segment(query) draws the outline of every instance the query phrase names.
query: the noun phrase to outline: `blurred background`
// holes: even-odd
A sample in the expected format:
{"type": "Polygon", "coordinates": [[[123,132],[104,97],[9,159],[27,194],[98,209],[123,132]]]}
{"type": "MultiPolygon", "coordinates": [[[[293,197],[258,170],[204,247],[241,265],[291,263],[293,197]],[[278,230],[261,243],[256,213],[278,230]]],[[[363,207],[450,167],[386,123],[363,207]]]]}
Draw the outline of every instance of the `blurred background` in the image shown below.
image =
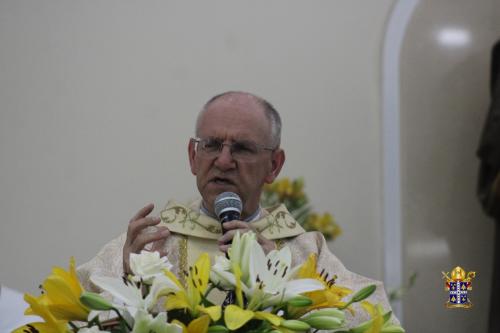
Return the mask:
{"type": "Polygon", "coordinates": [[[197,197],[195,182],[188,169],[187,144],[199,109],[212,95],[229,90],[246,90],[262,96],[275,105],[283,119],[283,145],[288,157],[281,176],[305,178],[307,192],[316,210],[331,212],[344,232],[329,246],[350,270],[385,282],[389,290],[406,283],[414,271],[418,274],[415,284],[394,307],[408,332],[486,332],[493,260],[493,222],[483,214],[475,193],[479,161],[475,155],[489,103],[490,50],[500,35],[500,2],[492,0],[325,1],[55,1],[1,0],[0,9],[0,284],[25,292],[35,292],[53,265],[66,266],[71,255],[81,264],[92,258],[106,242],[125,231],[130,217],[146,203],[154,202],[156,215],[170,198],[184,201],[197,197]],[[470,296],[474,306],[469,310],[449,310],[444,307],[447,297],[440,271],[450,272],[457,265],[477,273],[470,296]]]}

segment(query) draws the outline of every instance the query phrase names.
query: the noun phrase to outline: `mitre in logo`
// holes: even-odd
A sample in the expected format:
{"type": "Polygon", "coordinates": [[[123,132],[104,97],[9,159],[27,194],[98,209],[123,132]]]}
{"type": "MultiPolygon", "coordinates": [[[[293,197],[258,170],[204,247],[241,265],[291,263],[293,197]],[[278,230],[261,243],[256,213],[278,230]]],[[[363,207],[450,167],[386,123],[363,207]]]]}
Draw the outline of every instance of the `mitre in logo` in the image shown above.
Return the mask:
{"type": "Polygon", "coordinates": [[[465,270],[458,266],[451,271],[451,279],[448,274],[442,271],[443,277],[446,280],[445,285],[445,290],[449,292],[449,298],[445,305],[449,308],[470,308],[472,305],[468,297],[468,291],[472,290],[471,280],[475,277],[475,272],[471,271],[467,273],[465,270]]]}

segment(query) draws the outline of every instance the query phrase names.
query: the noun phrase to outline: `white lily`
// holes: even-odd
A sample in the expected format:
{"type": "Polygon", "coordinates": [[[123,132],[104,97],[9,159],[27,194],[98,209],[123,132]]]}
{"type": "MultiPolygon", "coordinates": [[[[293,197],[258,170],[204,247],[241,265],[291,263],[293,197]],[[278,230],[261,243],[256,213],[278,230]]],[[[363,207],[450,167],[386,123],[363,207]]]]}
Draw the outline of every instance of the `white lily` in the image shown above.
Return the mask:
{"type": "Polygon", "coordinates": [[[307,292],[324,289],[323,284],[315,279],[303,279],[291,280],[294,276],[299,267],[291,268],[291,253],[288,247],[279,250],[273,250],[266,256],[262,248],[258,243],[254,234],[249,231],[240,237],[238,232],[234,237],[229,260],[220,256],[216,259],[216,263],[212,269],[212,276],[223,285],[236,286],[236,278],[234,274],[234,270],[235,264],[239,269],[247,271],[245,277],[245,273],[241,272],[241,288],[249,301],[248,305],[248,309],[265,308],[288,300],[302,293],[307,292]]]}
{"type": "Polygon", "coordinates": [[[133,273],[132,280],[137,282],[142,280],[143,283],[147,284],[151,284],[155,276],[162,275],[164,269],[170,270],[173,266],[166,257],[160,257],[160,253],[156,251],[152,252],[142,250],[140,254],[136,254],[134,253],[130,254],[130,267],[133,273]]]}
{"type": "Polygon", "coordinates": [[[97,286],[105,291],[109,292],[114,298],[123,304],[113,304],[116,308],[125,309],[134,318],[138,310],[150,311],[155,306],[159,298],[168,294],[180,290],[174,282],[164,275],[159,275],[154,278],[149,294],[144,299],[142,296],[142,291],[136,284],[124,279],[113,278],[109,277],[92,276],[91,281],[97,286]]]}
{"type": "Polygon", "coordinates": [[[250,275],[249,274],[250,247],[253,242],[256,242],[256,235],[252,232],[248,232],[241,235],[238,231],[232,240],[232,244],[228,251],[229,260],[224,256],[217,256],[215,259],[215,263],[212,268],[210,275],[210,278],[214,284],[219,286],[224,289],[228,289],[235,284],[234,276],[231,272],[232,266],[237,265],[241,270],[241,278],[242,282],[248,284],[250,275]]]}
{"type": "Polygon", "coordinates": [[[155,318],[150,314],[142,310],[139,310],[136,315],[134,319],[134,324],[133,329],[131,333],[182,333],[183,329],[179,326],[175,324],[171,324],[167,323],[167,314],[164,312],[158,314],[155,318]]]}
{"type": "Polygon", "coordinates": [[[230,261],[231,266],[235,264],[241,268],[241,278],[244,283],[249,283],[249,277],[250,248],[257,242],[255,233],[251,232],[247,232],[240,236],[238,231],[233,239],[231,248],[228,250],[230,261]]]}
{"type": "Polygon", "coordinates": [[[280,250],[273,250],[266,256],[260,245],[255,240],[250,248],[249,276],[248,293],[256,295],[258,300],[251,299],[251,303],[261,303],[261,307],[263,308],[284,302],[303,293],[318,290],[324,289],[323,285],[320,281],[313,279],[299,279],[291,280],[294,276],[299,267],[291,268],[291,253],[289,248],[285,247],[280,250]]]}
{"type": "Polygon", "coordinates": [[[210,280],[217,286],[223,289],[228,289],[234,285],[234,277],[231,272],[231,262],[226,258],[222,256],[215,256],[215,262],[210,272],[210,280]]]}

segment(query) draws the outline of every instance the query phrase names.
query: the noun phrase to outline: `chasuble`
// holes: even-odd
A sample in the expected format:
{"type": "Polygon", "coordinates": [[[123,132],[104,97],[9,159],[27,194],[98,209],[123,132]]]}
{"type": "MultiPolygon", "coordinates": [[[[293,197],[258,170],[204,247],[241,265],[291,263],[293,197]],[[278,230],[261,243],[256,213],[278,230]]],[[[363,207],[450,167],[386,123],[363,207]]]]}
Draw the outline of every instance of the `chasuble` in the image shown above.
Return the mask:
{"type": "MultiPolygon", "coordinates": [[[[306,232],[287,210],[283,204],[269,209],[265,209],[258,220],[250,222],[254,230],[266,238],[274,241],[278,249],[287,246],[291,249],[292,257],[292,267],[304,263],[311,252],[318,255],[317,266],[318,270],[324,269],[331,276],[337,276],[336,284],[350,289],[354,292],[370,284],[376,284],[377,290],[368,300],[374,304],[380,303],[386,312],[391,309],[382,283],[362,276],[347,270],[337,257],[331,253],[322,234],[318,232],[306,232]]],[[[215,255],[221,255],[216,240],[223,235],[220,222],[209,216],[200,213],[201,199],[189,205],[183,205],[170,201],[160,213],[161,220],[160,225],[167,226],[171,233],[165,242],[163,250],[167,253],[167,257],[173,265],[172,272],[184,282],[183,275],[203,252],[209,253],[213,265],[215,255]]],[[[77,268],[80,280],[85,289],[89,291],[100,292],[98,288],[91,283],[90,275],[118,277],[123,276],[122,251],[126,238],[126,233],[123,234],[106,244],[94,258],[77,268]]],[[[356,304],[352,306],[356,315],[347,313],[346,319],[350,328],[371,318],[356,304]]],[[[215,297],[218,301],[224,295],[220,293],[215,293],[215,297]]],[[[145,232],[154,231],[156,227],[149,227],[145,232]]],[[[393,315],[391,320],[395,323],[399,324],[393,315]]]]}

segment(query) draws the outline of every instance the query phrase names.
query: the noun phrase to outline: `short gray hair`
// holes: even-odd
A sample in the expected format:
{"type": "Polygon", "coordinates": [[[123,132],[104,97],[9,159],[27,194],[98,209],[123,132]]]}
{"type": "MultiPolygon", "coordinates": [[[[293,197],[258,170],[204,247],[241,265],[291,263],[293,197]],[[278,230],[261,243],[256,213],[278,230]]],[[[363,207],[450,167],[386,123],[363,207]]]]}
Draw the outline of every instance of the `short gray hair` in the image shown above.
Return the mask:
{"type": "Polygon", "coordinates": [[[199,123],[202,115],[206,110],[210,104],[221,98],[226,97],[233,95],[246,95],[252,98],[262,107],[265,114],[270,124],[270,131],[271,143],[272,147],[276,149],[280,146],[281,136],[281,129],[282,127],[281,118],[278,112],[271,103],[264,99],[256,95],[247,92],[237,91],[229,91],[216,95],[207,101],[198,115],[196,123],[196,135],[198,136],[199,123]]]}

